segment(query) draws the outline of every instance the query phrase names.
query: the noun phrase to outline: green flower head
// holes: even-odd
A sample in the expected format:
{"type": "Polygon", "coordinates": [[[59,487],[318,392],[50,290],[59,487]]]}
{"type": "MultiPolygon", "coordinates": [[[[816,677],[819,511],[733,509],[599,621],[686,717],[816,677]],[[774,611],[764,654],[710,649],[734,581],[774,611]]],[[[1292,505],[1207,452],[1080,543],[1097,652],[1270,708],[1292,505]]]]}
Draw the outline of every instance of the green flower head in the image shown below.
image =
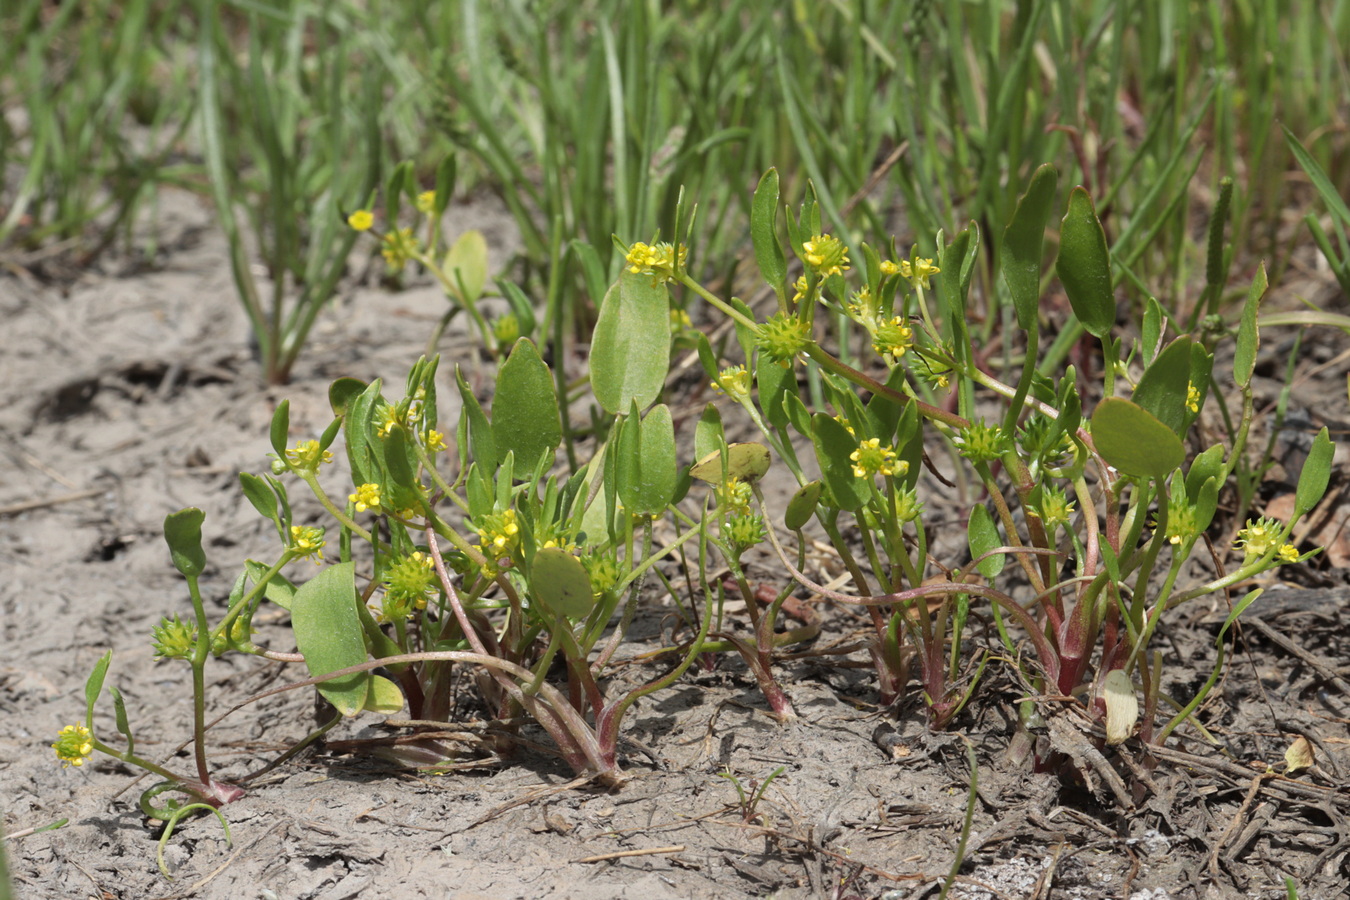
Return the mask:
{"type": "Polygon", "coordinates": [[[989,462],[999,458],[1007,448],[1007,437],[999,426],[985,424],[982,419],[972,424],[956,438],[961,454],[974,463],[989,462]]]}
{"type": "Polygon", "coordinates": [[[196,627],[183,621],[175,614],[172,619],[165,617],[152,630],[153,645],[156,659],[188,659],[196,642],[196,627]]]}
{"type": "Polygon", "coordinates": [[[313,558],[317,565],[323,558],[322,549],[325,545],[324,534],[324,528],[317,526],[293,526],[291,528],[291,543],[288,549],[295,553],[297,558],[313,558]]]}
{"type": "Polygon", "coordinates": [[[779,312],[759,326],[756,344],[769,359],[784,366],[806,349],[810,342],[809,324],[798,319],[795,315],[779,312]]]}
{"type": "Polygon", "coordinates": [[[736,515],[728,518],[725,524],[724,535],[737,551],[741,552],[760,543],[766,535],[763,517],[758,515],[736,515]]]}
{"type": "Polygon", "coordinates": [[[293,448],[286,451],[285,455],[292,467],[310,472],[316,472],[321,464],[330,463],[334,460],[331,451],[322,450],[317,439],[300,442],[293,448]]]}
{"type": "Polygon", "coordinates": [[[714,385],[714,389],[737,401],[749,398],[752,379],[743,364],[723,369],[714,385]]]}
{"type": "Polygon", "coordinates": [[[882,447],[878,438],[870,438],[862,441],[857,449],[850,454],[850,460],[853,464],[852,469],[855,478],[868,478],[878,474],[886,476],[902,475],[908,472],[908,462],[897,458],[895,451],[889,447],[882,447]]]}
{"type": "Polygon", "coordinates": [[[64,768],[73,765],[77,767],[82,766],[85,760],[91,756],[94,748],[93,737],[89,729],[83,724],[64,727],[58,734],[58,741],[51,746],[56,752],[58,759],[62,761],[64,768]]]}
{"type": "Polygon", "coordinates": [[[823,277],[842,273],[850,267],[846,247],[839,239],[827,234],[813,236],[802,244],[802,259],[823,277]]]}

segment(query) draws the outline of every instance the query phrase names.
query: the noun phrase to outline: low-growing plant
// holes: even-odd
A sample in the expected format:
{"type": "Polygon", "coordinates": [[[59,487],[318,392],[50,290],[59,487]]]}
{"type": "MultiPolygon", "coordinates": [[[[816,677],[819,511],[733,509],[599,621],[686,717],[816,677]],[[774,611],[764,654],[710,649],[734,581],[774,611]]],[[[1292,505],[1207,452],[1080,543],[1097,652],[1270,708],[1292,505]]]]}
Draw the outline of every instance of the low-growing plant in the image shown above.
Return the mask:
{"type": "Polygon", "coordinates": [[[1151,643],[1168,610],[1309,556],[1288,542],[1294,523],[1318,502],[1327,485],[1333,447],[1324,428],[1303,469],[1291,522],[1251,519],[1238,533],[1241,564],[1186,587],[1178,584],[1217,513],[1219,493],[1244,457],[1254,415],[1251,382],[1257,344],[1257,308],[1267,284],[1260,270],[1238,320],[1224,327],[1233,355],[1231,383],[1212,374],[1216,338],[1169,334],[1176,326],[1155,301],[1133,311],[1117,308],[1111,256],[1089,195],[1073,189],[1060,228],[1056,272],[1069,309],[1058,309],[1043,277],[1043,235],[1056,199],[1057,174],[1046,165],[1034,177],[996,248],[1016,325],[1004,339],[1013,351],[1002,375],[968,329],[967,293],[982,237],[974,224],[950,241],[937,235],[938,261],[913,253],[907,259],[863,245],[855,251],[822,230],[819,209],[809,201],[786,221],[787,238],[803,272],[791,285],[778,231],[777,174],[768,172],[756,192],[752,229],[756,258],[778,301],[776,313],[759,321],[740,300],[719,298],[677,267],[669,275],[734,322],[745,365],[722,368],[705,341],[700,350],[706,372],[746,412],[804,489],[789,507],[789,528],[799,529],[805,504],[852,575],[856,594],[829,590],[806,577],[769,530],[780,563],[799,583],[827,597],[867,608],[873,621],[871,651],[885,700],[904,692],[910,655],[916,656],[931,723],[942,727],[970,696],[958,675],[978,672],[981,660],[963,661],[963,629],[971,603],[988,610],[1008,656],[1021,659],[1020,641],[1030,642],[1034,659],[1021,668],[1046,696],[1077,697],[1102,719],[1113,744],[1137,729],[1144,740],[1165,735],[1195,707],[1186,706],[1158,733],[1162,656],[1151,643]],[[969,506],[967,562],[935,562],[931,529],[923,521],[922,468],[947,485],[975,485],[985,497],[969,506]],[[1186,440],[1208,397],[1223,386],[1240,396],[1230,444],[1188,451],[1186,440]],[[1074,354],[1083,366],[1101,366],[1097,378],[1073,366],[1044,368],[1039,336],[1057,313],[1062,334],[1079,325],[1094,341],[1074,354]],[[855,369],[826,348],[827,343],[872,350],[869,362],[855,369]],[[952,470],[945,475],[928,455],[929,437],[939,437],[952,470]],[[821,476],[814,481],[797,452],[809,446],[821,476]],[[862,261],[856,288],[846,281],[855,257],[862,261]],[[1119,315],[1127,315],[1129,339],[1116,336],[1119,315]]]}

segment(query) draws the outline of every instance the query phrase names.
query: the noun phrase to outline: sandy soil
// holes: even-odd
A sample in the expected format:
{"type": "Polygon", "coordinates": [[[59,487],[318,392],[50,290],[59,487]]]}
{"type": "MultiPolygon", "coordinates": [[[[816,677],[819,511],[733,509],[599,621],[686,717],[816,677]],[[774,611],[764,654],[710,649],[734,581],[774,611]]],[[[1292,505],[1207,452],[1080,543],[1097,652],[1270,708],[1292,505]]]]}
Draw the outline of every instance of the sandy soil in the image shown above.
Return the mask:
{"type": "MultiPolygon", "coordinates": [[[[278,768],[227,809],[233,846],[210,817],[185,823],[169,844],[170,882],[156,870],[156,832],[137,808],[135,772],[104,762],[62,770],[49,747],[59,728],[82,718],[84,680],[99,655],[114,651],[109,683],[123,690],[134,730],[148,755],[168,755],[189,733],[187,668],[153,661],[148,632],[161,615],[192,609],[160,535],[164,515],[188,505],[206,510],[207,593],[218,608],[245,557],[271,554],[275,536],[238,493],[237,472],[267,470],[267,426],[276,401],[290,397],[294,435],[314,434],[328,422],[327,383],[342,375],[400,383],[444,302],[428,287],[395,294],[351,283],[319,325],[289,387],[260,386],[230,282],[223,245],[197,202],[182,197],[162,219],[164,255],[153,268],[127,275],[90,273],[61,286],[18,275],[0,277],[0,319],[9,335],[0,358],[0,568],[7,586],[0,623],[0,810],[10,833],[66,819],[65,827],[12,840],[9,853],[19,898],[542,898],[935,898],[955,856],[970,784],[966,739],[980,762],[972,832],[953,897],[1135,898],[1285,897],[1284,876],[1294,876],[1304,898],[1350,897],[1350,797],[1348,793],[1350,605],[1345,553],[1337,552],[1260,602],[1238,658],[1205,716],[1223,751],[1182,735],[1156,756],[1132,741],[1107,755],[1084,783],[1003,763],[1020,688],[1002,665],[991,666],[973,706],[946,734],[931,734],[914,705],[881,711],[869,673],[824,655],[785,660],[781,670],[801,720],[776,725],[740,663],[730,660],[642,703],[627,719],[629,784],[613,792],[571,785],[571,773],[543,749],[523,751],[507,764],[430,778],[322,748],[278,768]],[[1260,777],[1299,733],[1315,742],[1319,767],[1292,779],[1260,777]],[[748,788],[782,768],[754,810],[741,809],[730,773],[748,788]],[[1123,806],[1103,778],[1109,771],[1134,787],[1123,806]]],[[[313,727],[311,695],[292,691],[232,716],[210,733],[214,764],[229,778],[258,769],[313,727]]],[[[1221,607],[1183,611],[1168,630],[1169,689],[1189,697],[1212,660],[1221,607]]],[[[235,656],[209,666],[214,711],[304,672],[235,656]]],[[[1336,362],[1301,385],[1294,404],[1315,426],[1345,420],[1344,364],[1336,362]]],[[[1311,335],[1300,373],[1333,359],[1346,342],[1311,335]]],[[[1334,541],[1346,518],[1335,494],[1315,538],[1334,541]]],[[[830,640],[858,626],[852,613],[822,605],[830,640]]],[[[1274,341],[1261,367],[1269,400],[1284,362],[1274,341]]],[[[1065,737],[1052,713],[1048,735],[1062,749],[1091,756],[1094,745],[1065,737]]],[[[662,610],[654,605],[633,633],[655,640],[662,610]]],[[[259,637],[282,649],[288,633],[275,616],[259,637]]],[[[377,734],[378,718],[357,719],[340,737],[377,734]]],[[[509,241],[501,216],[479,212],[500,246],[509,241]]],[[[107,695],[98,712],[104,736],[115,735],[107,695]]],[[[616,682],[650,676],[637,665],[619,668],[616,682]]],[[[445,348],[480,366],[452,335],[445,348]]],[[[620,656],[645,649],[639,637],[620,656]]]]}

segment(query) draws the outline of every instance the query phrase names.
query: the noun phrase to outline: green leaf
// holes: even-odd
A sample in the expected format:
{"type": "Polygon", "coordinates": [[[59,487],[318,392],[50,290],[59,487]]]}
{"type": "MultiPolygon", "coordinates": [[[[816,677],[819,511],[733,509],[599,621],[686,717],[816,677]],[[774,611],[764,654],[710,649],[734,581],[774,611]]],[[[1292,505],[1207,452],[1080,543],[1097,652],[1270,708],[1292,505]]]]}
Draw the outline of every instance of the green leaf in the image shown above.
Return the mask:
{"type": "Polygon", "coordinates": [[[456,367],[456,381],[463,405],[461,416],[461,428],[467,426],[470,459],[479,466],[480,470],[489,473],[495,473],[499,460],[493,429],[479,402],[466,381],[461,370],[456,367]]]}
{"type": "Polygon", "coordinates": [[[530,586],[541,603],[554,614],[564,616],[574,621],[586,619],[594,605],[594,596],[589,575],[580,560],[560,548],[544,548],[535,554],[530,567],[530,586]]]}
{"type": "Polygon", "coordinates": [[[815,513],[822,493],[823,486],[820,481],[812,481],[800,487],[793,495],[789,501],[785,512],[784,521],[787,528],[794,531],[799,530],[807,524],[815,513]]]}
{"type": "Polygon", "coordinates": [[[695,459],[702,459],[718,451],[726,445],[723,429],[721,415],[714,403],[708,403],[700,417],[695,429],[694,454],[695,459]]]}
{"type": "Polygon", "coordinates": [[[1114,324],[1116,307],[1112,286],[1110,257],[1103,228],[1095,213],[1092,199],[1081,185],[1071,192],[1068,208],[1061,225],[1060,248],[1056,269],[1074,312],[1086,331],[1103,340],[1114,324]]]}
{"type": "Polygon", "coordinates": [[[1167,346],[1144,372],[1134,390],[1131,400],[1181,436],[1187,416],[1186,401],[1190,379],[1192,341],[1184,336],[1176,339],[1167,346]]]}
{"type": "Polygon", "coordinates": [[[775,228],[779,197],[779,177],[776,168],[769,168],[762,177],[753,196],[750,224],[752,242],[757,262],[762,276],[778,295],[781,306],[786,296],[786,264],[785,255],[775,228]]]}
{"type": "Polygon", "coordinates": [[[463,233],[448,250],[442,266],[443,272],[455,297],[466,305],[473,305],[482,295],[488,272],[488,250],[486,241],[481,231],[472,229],[463,233]]]}
{"type": "Polygon", "coordinates": [[[1164,315],[1162,308],[1156,298],[1151,296],[1147,298],[1141,327],[1140,356],[1145,366],[1149,365],[1152,361],[1162,335],[1164,315]]]}
{"type": "Polygon", "coordinates": [[[1342,197],[1339,191],[1322,168],[1288,128],[1282,124],[1286,139],[1294,156],[1311,180],[1317,192],[1332,214],[1346,226],[1350,228],[1350,208],[1342,197]]]}
{"type": "Polygon", "coordinates": [[[661,404],[649,411],[639,426],[640,473],[634,504],[629,511],[641,515],[657,515],[663,512],[672,501],[678,475],[678,468],[672,416],[668,406],[661,404]]]}
{"type": "MultiPolygon", "coordinates": [[[[355,605],[358,601],[354,579],[354,564],[349,562],[327,567],[296,591],[291,610],[293,632],[310,674],[316,677],[365,662],[367,651],[355,605]]],[[[317,690],[345,716],[355,716],[364,708],[369,694],[371,672],[358,672],[317,684],[317,690]]]]}
{"type": "Polygon", "coordinates": [[[590,377],[595,398],[608,413],[615,414],[625,411],[632,402],[645,409],[658,398],[668,371],[670,347],[668,297],[665,283],[652,275],[631,273],[626,267],[605,297],[593,335],[590,359],[590,377]]]}
{"type": "Polygon", "coordinates": [[[982,504],[977,504],[971,508],[968,524],[968,542],[973,559],[979,560],[975,567],[986,579],[993,580],[1002,570],[1006,561],[1006,554],[996,554],[980,559],[983,556],[1004,543],[999,534],[997,524],[986,506],[982,504]]]}
{"type": "Polygon", "coordinates": [[[269,434],[271,444],[279,459],[284,460],[289,438],[289,400],[284,400],[278,405],[271,422],[269,434]]]}
{"type": "Polygon", "coordinates": [[[101,693],[108,669],[111,661],[112,651],[110,650],[98,659],[86,682],[85,695],[87,707],[86,725],[92,732],[94,708],[101,693]]]}
{"type": "Polygon", "coordinates": [[[859,479],[854,476],[850,456],[858,447],[858,440],[846,430],[842,424],[824,413],[817,413],[812,416],[811,436],[825,486],[837,507],[847,511],[856,511],[871,497],[871,488],[866,479],[859,479]]]}
{"type": "Polygon", "coordinates": [[[531,340],[522,337],[516,343],[510,355],[498,372],[492,411],[492,430],[497,454],[514,452],[517,468],[523,472],[531,472],[544,454],[551,454],[562,441],[561,421],[552,375],[531,340]]]}
{"type": "Polygon", "coordinates": [[[1126,475],[1154,479],[1163,479],[1184,462],[1185,452],[1181,439],[1173,430],[1136,404],[1120,398],[1106,398],[1099,403],[1091,418],[1091,432],[1095,447],[1105,461],[1126,475]]]}
{"type": "Polygon", "coordinates": [[[265,518],[276,521],[278,513],[277,499],[269,484],[262,478],[247,472],[239,472],[239,478],[242,491],[253,507],[265,518]]]}
{"type": "Polygon", "coordinates": [[[1330,441],[1328,428],[1324,426],[1316,436],[1300,473],[1295,495],[1294,519],[1300,518],[1316,506],[1321,500],[1328,486],[1335,449],[1334,443],[1330,441]]]}
{"type": "Polygon", "coordinates": [[[1253,279],[1242,313],[1237,335],[1233,367],[1235,382],[1242,388],[1247,387],[1251,379],[1259,346],[1259,334],[1257,320],[1260,302],[1268,286],[1268,281],[1264,263],[1260,263],[1253,279]]]}
{"type": "MultiPolygon", "coordinates": [[[[286,610],[290,610],[296,587],[284,576],[277,572],[271,578],[264,589],[264,598],[286,610]]],[[[270,567],[253,560],[246,560],[245,569],[250,579],[254,584],[258,584],[267,573],[270,567]]]]}
{"type": "Polygon", "coordinates": [[[386,716],[397,714],[404,709],[404,697],[401,690],[396,683],[380,675],[372,675],[367,697],[362,710],[386,716]]]}
{"type": "Polygon", "coordinates": [[[1057,169],[1045,163],[1037,169],[1025,194],[1021,197],[1005,230],[1001,261],[1003,276],[1013,300],[1019,327],[1029,332],[1036,327],[1039,304],[1044,231],[1052,211],[1058,176],[1057,169]]]}
{"type": "Polygon", "coordinates": [[[170,548],[173,564],[186,578],[193,579],[199,577],[206,564],[206,559],[201,544],[201,527],[204,520],[204,512],[196,508],[186,508],[166,517],[164,527],[165,538],[170,548]]]}
{"type": "Polygon", "coordinates": [[[352,402],[366,390],[367,384],[355,378],[343,377],[332,382],[329,388],[328,397],[333,413],[337,416],[346,416],[352,402]]]}
{"type": "Polygon", "coordinates": [[[1209,479],[1222,479],[1224,475],[1224,447],[1220,444],[1215,444],[1194,457],[1188,470],[1184,484],[1189,502],[1195,503],[1201,486],[1209,479]]]}
{"type": "Polygon", "coordinates": [[[381,393],[383,381],[376,379],[368,385],[362,393],[350,401],[344,418],[345,442],[354,484],[378,483],[381,479],[371,447],[371,441],[376,440],[374,420],[377,412],[383,401],[381,393]]]}
{"type": "Polygon", "coordinates": [[[127,747],[125,752],[129,755],[135,753],[135,742],[130,727],[126,709],[125,701],[121,692],[115,687],[110,686],[109,691],[114,703],[115,723],[117,729],[125,738],[127,742],[127,747]]]}
{"type": "Polygon", "coordinates": [[[764,418],[776,428],[786,428],[788,424],[788,416],[783,406],[783,398],[786,393],[798,394],[798,387],[794,367],[780,366],[763,353],[757,355],[755,372],[758,391],[757,402],[764,418]]]}
{"type": "MultiPolygon", "coordinates": [[[[769,449],[764,445],[752,442],[734,443],[727,447],[727,458],[726,475],[733,479],[748,482],[755,482],[766,473],[771,463],[771,455],[769,449]]],[[[696,478],[712,484],[721,484],[723,480],[723,469],[720,451],[715,451],[691,467],[691,474],[696,478]]]]}
{"type": "Polygon", "coordinates": [[[453,196],[457,173],[457,165],[455,156],[448,153],[437,167],[436,176],[434,215],[438,221],[448,207],[453,196]]]}

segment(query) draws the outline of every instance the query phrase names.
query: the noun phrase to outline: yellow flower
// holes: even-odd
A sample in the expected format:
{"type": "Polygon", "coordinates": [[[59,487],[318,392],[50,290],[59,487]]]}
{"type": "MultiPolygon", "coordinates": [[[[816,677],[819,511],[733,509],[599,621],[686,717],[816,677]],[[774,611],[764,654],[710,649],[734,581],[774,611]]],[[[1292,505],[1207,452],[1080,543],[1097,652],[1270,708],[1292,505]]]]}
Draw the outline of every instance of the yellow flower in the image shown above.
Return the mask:
{"type": "Polygon", "coordinates": [[[749,374],[743,364],[723,369],[719,375],[713,386],[715,390],[737,400],[748,398],[750,393],[751,379],[749,374]]]}
{"type": "Polygon", "coordinates": [[[1187,394],[1185,405],[1187,410],[1194,414],[1199,412],[1201,396],[1199,390],[1192,384],[1188,383],[1187,394]]]}
{"type": "Polygon", "coordinates": [[[350,227],[357,231],[367,231],[372,228],[374,221],[373,214],[367,210],[358,210],[347,216],[347,222],[350,227]]]}
{"type": "Polygon", "coordinates": [[[1300,555],[1295,545],[1286,543],[1282,545],[1277,554],[1278,559],[1283,563],[1290,563],[1297,562],[1300,555]]]}
{"type": "Polygon", "coordinates": [[[297,558],[306,558],[313,557],[316,565],[323,559],[322,549],[325,545],[323,528],[315,526],[294,526],[290,527],[292,540],[289,549],[295,553],[297,558]]]}
{"type": "Polygon", "coordinates": [[[416,209],[423,214],[431,214],[434,212],[436,196],[435,191],[428,190],[418,194],[415,203],[416,209]]]}
{"type": "Polygon", "coordinates": [[[809,290],[809,283],[807,277],[803,274],[797,278],[793,285],[794,292],[793,303],[798,303],[805,297],[809,290]]]}
{"type": "Polygon", "coordinates": [[[888,260],[880,262],[880,271],[881,275],[887,277],[895,275],[901,272],[901,267],[892,261],[888,260]]]}
{"type": "Polygon", "coordinates": [[[391,270],[398,272],[402,270],[410,258],[419,251],[418,241],[409,227],[389,231],[382,238],[383,245],[381,252],[391,270]]]}
{"type": "Polygon", "coordinates": [[[876,474],[888,476],[904,473],[908,468],[908,462],[897,459],[894,450],[888,447],[881,447],[879,439],[873,438],[862,441],[857,450],[850,454],[850,459],[854,464],[852,468],[854,476],[858,478],[866,478],[876,474]]]}
{"type": "MultiPolygon", "coordinates": [[[[636,242],[630,248],[626,256],[630,271],[634,274],[655,274],[663,276],[668,280],[674,277],[677,264],[676,249],[669,242],[660,242],[652,246],[642,242],[636,242]]],[[[687,247],[681,246],[678,251],[678,265],[683,266],[687,258],[687,247]]]]}
{"type": "Polygon", "coordinates": [[[893,317],[890,321],[878,324],[873,334],[873,350],[884,357],[893,365],[902,357],[913,343],[913,331],[901,317],[893,317]]]}
{"type": "Polygon", "coordinates": [[[445,451],[446,447],[444,436],[441,432],[435,430],[431,430],[426,433],[425,444],[428,451],[433,452],[445,451]]]}
{"type": "Polygon", "coordinates": [[[850,267],[846,247],[839,239],[827,234],[813,236],[802,244],[804,261],[816,269],[822,277],[841,274],[850,267]]]}
{"type": "Polygon", "coordinates": [[[295,468],[316,471],[320,464],[333,462],[332,451],[322,450],[317,440],[309,440],[298,443],[293,449],[287,450],[285,455],[295,468]]]}
{"type": "Polygon", "coordinates": [[[926,290],[931,288],[930,276],[941,272],[940,268],[936,266],[931,258],[917,258],[912,265],[908,260],[900,262],[900,273],[916,287],[921,287],[926,290]]]}
{"type": "Polygon", "coordinates": [[[79,767],[92,753],[94,748],[92,735],[90,731],[85,725],[79,724],[62,728],[58,735],[58,740],[52,746],[65,768],[71,765],[79,767]]]}
{"type": "Polygon", "coordinates": [[[349,495],[349,500],[355,504],[355,508],[358,513],[370,510],[377,513],[381,512],[380,506],[381,502],[380,485],[373,483],[365,483],[360,486],[355,493],[349,495]]]}

